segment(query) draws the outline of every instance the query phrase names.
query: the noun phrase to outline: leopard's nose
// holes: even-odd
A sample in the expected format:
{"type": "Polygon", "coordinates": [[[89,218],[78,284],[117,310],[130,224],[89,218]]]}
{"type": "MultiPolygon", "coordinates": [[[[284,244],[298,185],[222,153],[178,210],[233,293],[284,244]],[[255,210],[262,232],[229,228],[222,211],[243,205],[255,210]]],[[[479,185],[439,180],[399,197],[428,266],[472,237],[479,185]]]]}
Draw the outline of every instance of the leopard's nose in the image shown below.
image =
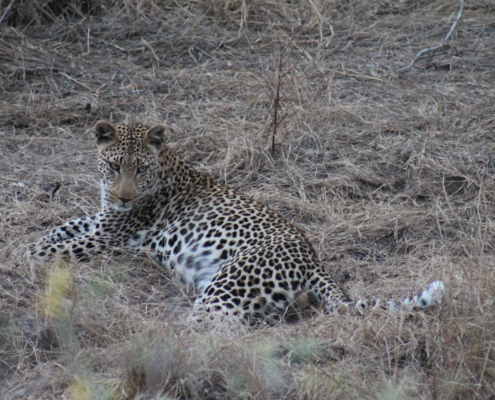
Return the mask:
{"type": "Polygon", "coordinates": [[[119,200],[124,204],[131,201],[131,199],[127,199],[125,198],[119,197],[119,200]]]}

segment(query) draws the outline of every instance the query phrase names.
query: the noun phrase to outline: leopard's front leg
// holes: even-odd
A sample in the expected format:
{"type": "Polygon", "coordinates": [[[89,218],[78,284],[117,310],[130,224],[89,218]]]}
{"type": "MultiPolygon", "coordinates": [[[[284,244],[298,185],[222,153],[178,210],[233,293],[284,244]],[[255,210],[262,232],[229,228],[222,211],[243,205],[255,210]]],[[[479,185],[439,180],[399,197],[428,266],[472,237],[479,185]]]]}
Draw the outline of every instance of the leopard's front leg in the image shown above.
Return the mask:
{"type": "Polygon", "coordinates": [[[110,236],[96,236],[93,234],[86,234],[84,235],[69,239],[56,243],[37,244],[31,248],[31,257],[38,262],[46,262],[55,257],[59,256],[80,259],[88,258],[89,256],[99,254],[114,247],[121,247],[123,243],[121,239],[110,236]]]}
{"type": "Polygon", "coordinates": [[[93,231],[100,216],[96,214],[97,215],[80,218],[75,219],[68,222],[63,225],[58,227],[54,229],[48,234],[44,236],[37,242],[37,246],[43,246],[49,244],[61,243],[62,242],[80,236],[87,234],[93,231]]]}
{"type": "Polygon", "coordinates": [[[42,238],[35,244],[31,246],[29,250],[31,258],[39,262],[46,262],[50,259],[59,256],[79,259],[98,254],[115,247],[122,247],[130,234],[132,234],[132,230],[129,226],[129,217],[124,213],[107,211],[101,212],[94,216],[73,220],[54,230],[48,235],[42,238]]]}

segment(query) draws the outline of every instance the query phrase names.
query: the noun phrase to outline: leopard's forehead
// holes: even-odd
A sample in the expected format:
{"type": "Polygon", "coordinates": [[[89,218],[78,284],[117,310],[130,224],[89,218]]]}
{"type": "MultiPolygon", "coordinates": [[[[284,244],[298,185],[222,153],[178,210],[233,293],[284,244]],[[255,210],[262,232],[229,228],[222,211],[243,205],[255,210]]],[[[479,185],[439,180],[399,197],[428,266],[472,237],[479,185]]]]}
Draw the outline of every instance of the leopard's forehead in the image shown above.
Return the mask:
{"type": "Polygon", "coordinates": [[[124,123],[116,127],[117,133],[120,139],[119,141],[132,143],[133,142],[142,142],[145,134],[149,129],[149,127],[145,125],[136,123],[124,123]]]}
{"type": "Polygon", "coordinates": [[[140,159],[151,157],[151,153],[143,141],[144,136],[149,129],[146,125],[134,123],[124,123],[116,127],[117,134],[119,139],[116,143],[108,148],[108,151],[105,152],[107,156],[118,158],[118,161],[125,165],[132,165],[141,164],[140,159]]]}

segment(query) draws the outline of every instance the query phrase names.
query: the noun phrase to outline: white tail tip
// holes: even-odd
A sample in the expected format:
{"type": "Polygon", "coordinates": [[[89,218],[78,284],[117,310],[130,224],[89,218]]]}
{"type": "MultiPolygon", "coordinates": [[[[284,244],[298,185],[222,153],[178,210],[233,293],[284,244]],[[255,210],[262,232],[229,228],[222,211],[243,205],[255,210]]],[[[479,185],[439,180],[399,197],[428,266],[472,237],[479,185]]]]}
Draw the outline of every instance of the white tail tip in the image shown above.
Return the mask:
{"type": "Polygon", "coordinates": [[[405,299],[402,304],[406,306],[406,310],[410,310],[415,307],[419,307],[425,309],[436,305],[440,303],[442,297],[445,291],[445,284],[441,281],[434,281],[429,285],[427,289],[422,292],[419,296],[415,296],[411,299],[405,299]]]}

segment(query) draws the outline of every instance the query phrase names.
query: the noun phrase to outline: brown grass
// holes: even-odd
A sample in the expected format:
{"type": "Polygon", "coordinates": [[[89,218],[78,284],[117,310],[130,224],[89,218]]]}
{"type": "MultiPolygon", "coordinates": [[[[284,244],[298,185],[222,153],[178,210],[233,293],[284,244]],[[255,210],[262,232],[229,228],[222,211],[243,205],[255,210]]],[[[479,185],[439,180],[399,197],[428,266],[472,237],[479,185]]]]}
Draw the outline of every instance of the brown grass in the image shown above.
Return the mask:
{"type": "Polygon", "coordinates": [[[235,0],[42,2],[38,0],[1,1],[1,16],[10,4],[0,27],[0,361],[0,398],[5,399],[132,399],[172,398],[191,399],[495,399],[495,297],[494,162],[495,9],[489,1],[467,1],[462,20],[446,48],[421,60],[408,73],[396,73],[422,49],[440,43],[458,12],[456,1],[239,1],[235,0]],[[94,213],[99,205],[92,128],[98,119],[165,124],[171,128],[169,140],[175,150],[199,169],[271,206],[304,229],[326,265],[353,297],[404,297],[419,291],[435,278],[444,280],[449,290],[441,309],[411,317],[383,315],[361,317],[316,315],[295,322],[249,328],[235,322],[196,326],[186,321],[193,295],[171,281],[167,273],[144,257],[98,257],[88,263],[37,267],[28,263],[24,248],[47,230],[73,218],[94,213]],[[275,92],[280,86],[275,152],[271,153],[275,92]],[[282,53],[281,79],[276,77],[282,53]]]}

